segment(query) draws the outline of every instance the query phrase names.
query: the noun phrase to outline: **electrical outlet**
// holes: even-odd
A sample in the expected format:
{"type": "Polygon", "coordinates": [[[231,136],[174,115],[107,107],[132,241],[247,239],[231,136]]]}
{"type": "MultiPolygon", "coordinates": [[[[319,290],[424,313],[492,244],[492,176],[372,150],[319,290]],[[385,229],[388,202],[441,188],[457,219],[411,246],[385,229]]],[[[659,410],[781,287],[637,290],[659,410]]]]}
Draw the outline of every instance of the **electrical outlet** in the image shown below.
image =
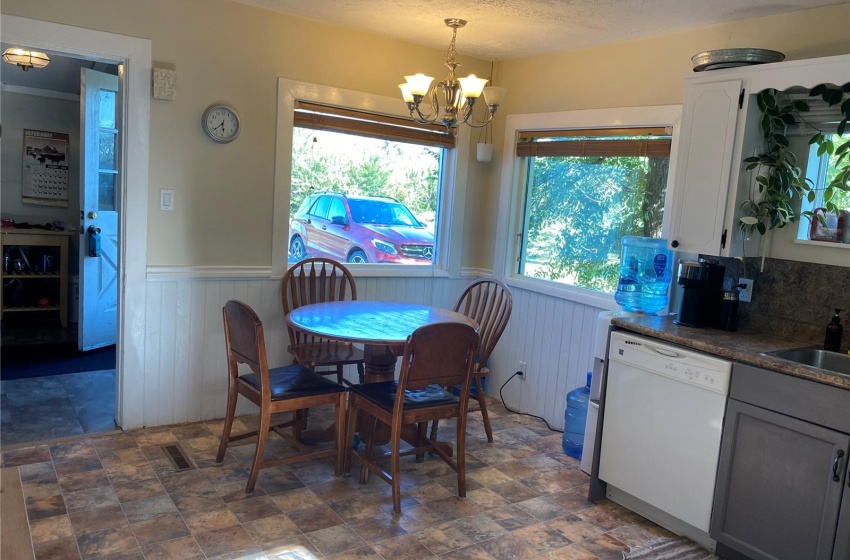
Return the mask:
{"type": "Polygon", "coordinates": [[[526,375],[527,365],[527,363],[523,361],[519,361],[517,373],[524,379],[526,375]]]}
{"type": "Polygon", "coordinates": [[[740,289],[739,294],[739,300],[743,302],[750,302],[752,297],[752,292],[753,288],[754,280],[746,278],[739,278],[739,284],[745,284],[746,286],[740,289]]]}

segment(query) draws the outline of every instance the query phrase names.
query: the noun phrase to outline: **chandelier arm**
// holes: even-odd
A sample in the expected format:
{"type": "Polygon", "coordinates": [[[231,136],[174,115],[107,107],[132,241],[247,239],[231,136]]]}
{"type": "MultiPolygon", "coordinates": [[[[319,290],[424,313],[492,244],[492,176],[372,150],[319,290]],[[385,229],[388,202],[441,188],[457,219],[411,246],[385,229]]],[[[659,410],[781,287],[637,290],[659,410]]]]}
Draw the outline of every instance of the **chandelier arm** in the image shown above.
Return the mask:
{"type": "Polygon", "coordinates": [[[414,106],[411,110],[411,116],[421,124],[434,124],[438,122],[439,110],[440,108],[437,102],[437,95],[435,87],[433,85],[425,96],[414,97],[414,106]],[[429,102],[431,106],[431,110],[426,114],[421,113],[421,102],[425,97],[429,97],[429,102]],[[416,113],[415,117],[413,113],[414,109],[416,113]]]}
{"type": "Polygon", "coordinates": [[[488,105],[487,117],[483,120],[480,120],[475,117],[474,113],[475,99],[469,99],[468,109],[464,113],[462,123],[474,128],[483,128],[493,120],[495,113],[499,106],[488,105]]]}
{"type": "Polygon", "coordinates": [[[414,107],[416,115],[413,114],[414,110],[411,110],[411,115],[415,120],[421,124],[434,124],[436,121],[436,114],[430,112],[426,117],[420,110],[418,105],[414,107]]]}

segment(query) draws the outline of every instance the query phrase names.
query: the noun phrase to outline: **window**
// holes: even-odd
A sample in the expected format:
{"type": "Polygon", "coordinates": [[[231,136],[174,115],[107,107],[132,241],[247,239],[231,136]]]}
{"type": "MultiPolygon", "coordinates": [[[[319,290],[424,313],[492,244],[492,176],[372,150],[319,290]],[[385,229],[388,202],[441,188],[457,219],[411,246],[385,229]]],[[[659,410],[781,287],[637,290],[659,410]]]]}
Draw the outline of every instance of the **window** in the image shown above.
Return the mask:
{"type": "Polygon", "coordinates": [[[624,235],[663,237],[670,216],[666,209],[667,177],[670,173],[670,150],[677,132],[681,105],[601,109],[507,116],[504,152],[514,154],[515,158],[504,158],[501,180],[501,210],[498,223],[495,262],[504,265],[503,277],[508,284],[600,308],[613,309],[620,254],[620,238],[624,235]]]}
{"type": "Polygon", "coordinates": [[[621,238],[627,234],[660,238],[669,164],[671,132],[662,128],[570,130],[520,133],[515,154],[523,160],[525,191],[522,247],[517,272],[521,275],[553,281],[606,293],[614,293],[617,285],[621,238]]]}
{"type": "Polygon", "coordinates": [[[357,274],[407,276],[459,273],[459,250],[462,245],[461,224],[451,210],[463,206],[465,192],[453,185],[466,179],[464,159],[468,157],[470,136],[468,131],[448,131],[442,126],[420,126],[410,119],[401,100],[280,79],[279,98],[273,268],[273,274],[281,274],[290,263],[308,256],[326,256],[352,264],[357,274]]]}
{"type": "MultiPolygon", "coordinates": [[[[821,155],[817,154],[819,147],[815,144],[809,147],[809,156],[806,168],[806,179],[812,187],[814,194],[813,201],[803,200],[801,210],[812,212],[824,206],[825,200],[826,185],[830,184],[838,174],[840,167],[838,160],[838,155],[825,153],[821,155]]],[[[837,220],[834,214],[824,218],[825,223],[818,226],[817,218],[810,219],[800,218],[799,222],[797,238],[803,240],[823,238],[836,234],[837,220]]],[[[850,211],[850,192],[836,189],[831,192],[831,200],[839,209],[850,211]]],[[[843,142],[847,141],[847,137],[830,134],[832,139],[836,146],[840,146],[843,142]]]]}
{"type": "Polygon", "coordinates": [[[297,103],[293,133],[291,206],[295,209],[309,195],[323,193],[305,213],[295,212],[291,218],[288,241],[290,262],[295,262],[309,256],[329,257],[345,263],[431,265],[435,254],[435,234],[433,220],[426,226],[428,218],[438,216],[442,163],[447,148],[453,147],[454,137],[443,127],[424,128],[406,120],[307,103],[297,103]]]}

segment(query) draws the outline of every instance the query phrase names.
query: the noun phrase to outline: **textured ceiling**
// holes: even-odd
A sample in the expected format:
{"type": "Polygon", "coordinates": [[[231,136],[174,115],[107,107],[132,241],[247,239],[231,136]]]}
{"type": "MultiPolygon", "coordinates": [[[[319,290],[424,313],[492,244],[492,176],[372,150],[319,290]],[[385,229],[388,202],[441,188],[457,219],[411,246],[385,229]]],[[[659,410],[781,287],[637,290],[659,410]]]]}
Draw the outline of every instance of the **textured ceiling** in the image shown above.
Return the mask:
{"type": "Polygon", "coordinates": [[[234,0],[239,2],[303,17],[355,28],[437,48],[447,48],[452,32],[444,26],[443,19],[452,17],[468,20],[468,25],[458,32],[457,49],[459,53],[488,60],[500,60],[587,48],[749,18],[773,15],[829,5],[848,3],[846,0],[467,0],[234,0]]]}

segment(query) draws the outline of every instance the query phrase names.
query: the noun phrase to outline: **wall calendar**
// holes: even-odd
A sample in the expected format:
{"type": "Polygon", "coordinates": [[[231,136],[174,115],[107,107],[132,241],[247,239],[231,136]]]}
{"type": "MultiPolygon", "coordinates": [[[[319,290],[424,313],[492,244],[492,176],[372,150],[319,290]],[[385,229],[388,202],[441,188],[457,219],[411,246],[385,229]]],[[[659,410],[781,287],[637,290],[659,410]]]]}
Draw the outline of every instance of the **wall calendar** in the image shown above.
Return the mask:
{"type": "Polygon", "coordinates": [[[68,178],[69,174],[68,155],[69,135],[62,133],[23,129],[24,141],[22,188],[22,199],[24,203],[64,207],[68,207],[68,178]]]}

